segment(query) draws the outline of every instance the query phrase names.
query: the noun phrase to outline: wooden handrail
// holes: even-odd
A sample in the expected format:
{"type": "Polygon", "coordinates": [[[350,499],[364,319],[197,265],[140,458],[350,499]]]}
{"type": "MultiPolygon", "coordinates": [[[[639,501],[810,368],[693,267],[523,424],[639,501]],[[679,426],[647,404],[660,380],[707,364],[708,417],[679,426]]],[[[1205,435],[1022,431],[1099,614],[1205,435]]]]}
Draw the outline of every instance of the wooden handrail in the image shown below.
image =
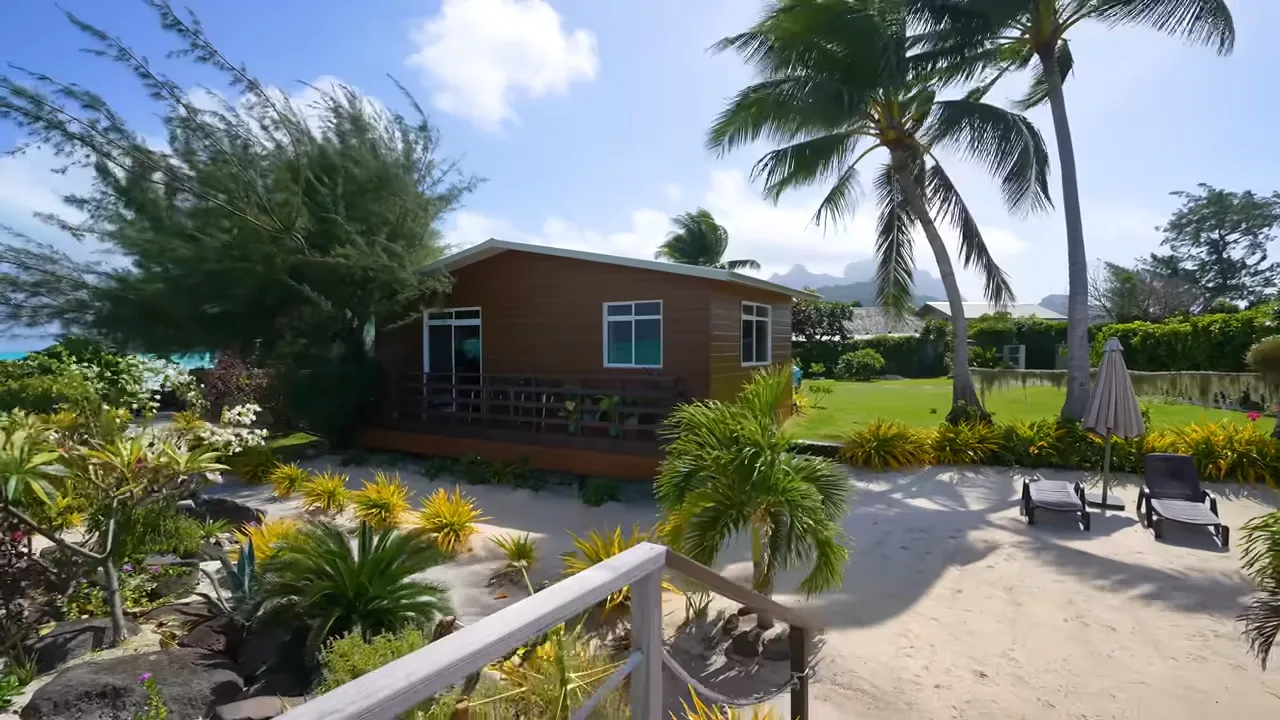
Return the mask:
{"type": "MultiPolygon", "coordinates": [[[[280,716],[281,720],[382,720],[396,717],[512,652],[526,641],[591,608],[613,592],[630,584],[632,591],[632,642],[633,656],[626,668],[631,677],[632,720],[656,720],[661,717],[662,614],[661,575],[666,568],[734,601],[767,612],[791,625],[791,671],[796,681],[791,690],[791,719],[807,720],[808,641],[818,626],[805,614],[733,582],[689,558],[660,545],[642,542],[580,573],[563,580],[481,620],[318,697],[280,716]]],[[[610,679],[611,687],[621,682],[621,675],[610,679]]]]}

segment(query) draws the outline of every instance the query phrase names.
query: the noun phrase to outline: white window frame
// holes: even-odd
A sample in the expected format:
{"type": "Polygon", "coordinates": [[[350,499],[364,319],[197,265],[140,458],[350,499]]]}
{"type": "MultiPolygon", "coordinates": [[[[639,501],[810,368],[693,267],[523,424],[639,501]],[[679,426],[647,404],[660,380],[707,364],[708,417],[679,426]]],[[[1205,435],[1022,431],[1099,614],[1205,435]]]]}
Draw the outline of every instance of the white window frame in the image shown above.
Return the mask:
{"type": "Polygon", "coordinates": [[[742,367],[751,367],[766,366],[772,363],[772,305],[747,301],[742,301],[740,310],[739,331],[739,350],[742,367]],[[753,350],[754,348],[754,323],[764,321],[766,326],[766,334],[765,359],[761,361],[748,361],[742,354],[742,323],[745,319],[753,321],[753,350]],[[746,311],[748,307],[754,308],[761,307],[766,308],[768,314],[762,318],[754,314],[748,315],[746,311]]]}
{"type": "Polygon", "coordinates": [[[475,325],[481,327],[481,345],[482,349],[480,361],[481,367],[481,373],[483,373],[483,347],[484,341],[483,336],[482,307],[470,307],[442,308],[429,310],[423,313],[422,351],[423,350],[422,362],[423,374],[430,373],[429,367],[430,349],[428,326],[433,325],[475,325]],[[432,313],[442,313],[446,312],[453,313],[458,311],[474,311],[478,314],[476,318],[455,319],[451,317],[447,318],[431,318],[432,313]]]}
{"type": "Polygon", "coordinates": [[[634,301],[612,301],[602,303],[602,361],[604,367],[610,368],[662,369],[665,351],[665,323],[663,319],[663,300],[636,300],[634,301]],[[638,319],[657,319],[659,323],[659,364],[610,363],[608,352],[608,326],[611,321],[618,322],[630,320],[632,325],[633,360],[634,362],[634,344],[635,340],[634,323],[638,319]],[[609,307],[628,305],[634,305],[643,303],[657,303],[659,307],[658,315],[635,315],[633,306],[632,314],[627,316],[609,316],[609,307]]]}

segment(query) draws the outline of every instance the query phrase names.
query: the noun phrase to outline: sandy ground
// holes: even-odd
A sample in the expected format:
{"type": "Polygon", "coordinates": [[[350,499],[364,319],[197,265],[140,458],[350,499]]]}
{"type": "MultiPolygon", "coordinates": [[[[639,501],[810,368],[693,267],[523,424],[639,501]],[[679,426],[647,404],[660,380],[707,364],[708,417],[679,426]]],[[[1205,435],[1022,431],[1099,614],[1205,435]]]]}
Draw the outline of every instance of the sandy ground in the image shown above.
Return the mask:
{"type": "MultiPolygon", "coordinates": [[[[844,526],[853,548],[842,589],[808,600],[783,593],[779,598],[807,609],[826,624],[818,671],[811,688],[813,718],[1136,718],[1273,717],[1280,713],[1280,678],[1263,673],[1249,654],[1234,619],[1251,588],[1239,571],[1238,551],[1222,552],[1206,531],[1173,527],[1158,541],[1138,526],[1133,511],[1137,479],[1121,477],[1118,491],[1129,511],[1094,515],[1092,533],[1081,533],[1070,516],[1042,512],[1030,528],[1017,515],[1018,484],[1035,472],[982,467],[854,474],[852,509],[844,526]]],[[[540,561],[533,580],[554,579],[560,573],[559,553],[571,548],[569,532],[653,524],[657,511],[650,500],[588,508],[566,487],[537,492],[487,486],[463,486],[490,518],[483,533],[529,532],[539,539],[540,561]]],[[[486,588],[487,578],[503,564],[497,547],[479,537],[460,559],[429,574],[449,584],[462,621],[470,623],[524,596],[516,587],[486,588]]],[[[1276,493],[1263,489],[1215,484],[1224,520],[1236,531],[1245,520],[1278,507],[1276,493]]],[[[218,492],[262,505],[272,516],[298,513],[295,503],[273,501],[262,487],[224,487],[218,492]]],[[[741,582],[750,577],[746,542],[730,547],[717,570],[741,582]]],[[[431,482],[402,467],[401,476],[420,496],[449,483],[431,482]]],[[[719,678],[732,684],[734,674],[750,678],[750,670],[730,668],[719,678]]],[[[344,467],[357,487],[370,470],[344,467]]],[[[1046,477],[1073,478],[1083,474],[1043,470],[1046,477]]],[[[780,588],[795,588],[798,574],[782,577],[780,588]]],[[[673,597],[668,613],[679,613],[680,600],[673,597]]]]}

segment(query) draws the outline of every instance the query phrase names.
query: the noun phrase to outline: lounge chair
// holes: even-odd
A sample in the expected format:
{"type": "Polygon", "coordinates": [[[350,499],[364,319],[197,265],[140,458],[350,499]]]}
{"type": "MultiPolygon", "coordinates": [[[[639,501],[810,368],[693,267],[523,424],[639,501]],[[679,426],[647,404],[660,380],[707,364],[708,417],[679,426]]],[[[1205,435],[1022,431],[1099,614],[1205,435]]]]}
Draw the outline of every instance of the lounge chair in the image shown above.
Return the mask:
{"type": "Polygon", "coordinates": [[[1145,485],[1139,492],[1137,504],[1138,519],[1143,526],[1151,529],[1156,538],[1162,537],[1164,521],[1172,521],[1191,525],[1208,526],[1223,549],[1229,548],[1229,529],[1219,518],[1216,498],[1202,487],[1200,477],[1191,456],[1168,453],[1153,453],[1145,456],[1145,485]]]}
{"type": "Polygon", "coordinates": [[[1036,510],[1041,509],[1062,512],[1078,513],[1080,526],[1083,531],[1090,531],[1090,516],[1087,510],[1084,487],[1080,482],[1042,479],[1034,480],[1023,479],[1021,507],[1020,513],[1029,525],[1034,524],[1036,510]]]}

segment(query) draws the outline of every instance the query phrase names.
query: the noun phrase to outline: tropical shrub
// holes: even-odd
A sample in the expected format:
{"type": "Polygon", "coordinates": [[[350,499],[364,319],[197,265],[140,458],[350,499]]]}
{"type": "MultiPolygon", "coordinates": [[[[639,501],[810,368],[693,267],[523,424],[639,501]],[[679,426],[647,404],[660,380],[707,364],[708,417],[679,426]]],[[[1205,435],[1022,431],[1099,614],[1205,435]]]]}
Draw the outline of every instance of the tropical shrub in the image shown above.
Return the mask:
{"type": "Polygon", "coordinates": [[[597,507],[609,502],[617,502],[621,500],[621,486],[617,481],[605,478],[593,477],[587,477],[581,483],[579,489],[580,500],[585,504],[592,507],[597,507]]]}
{"type": "MultiPolygon", "coordinates": [[[[607,559],[615,556],[647,540],[650,533],[641,530],[638,524],[632,527],[630,535],[624,535],[621,526],[617,526],[612,533],[592,530],[582,537],[571,532],[574,550],[562,554],[563,575],[567,577],[577,574],[607,559]]],[[[625,586],[608,596],[602,604],[606,613],[616,608],[627,609],[630,602],[629,586],[625,586]]]]}
{"type": "Polygon", "coordinates": [[[399,474],[388,475],[380,470],[375,472],[373,482],[365,482],[362,490],[355,492],[352,496],[352,502],[356,519],[370,524],[376,529],[396,527],[411,510],[408,487],[401,481],[399,474]]]}
{"type": "Polygon", "coordinates": [[[881,375],[885,365],[883,357],[873,349],[862,349],[842,355],[837,365],[836,374],[839,379],[863,381],[871,380],[881,375]]]}
{"type": "MultiPolygon", "coordinates": [[[[115,510],[115,540],[111,553],[117,560],[138,562],[150,555],[172,554],[182,558],[192,557],[199,551],[204,541],[204,530],[200,522],[179,512],[175,500],[141,505],[128,504],[115,510]]],[[[98,506],[87,516],[86,525],[97,540],[91,545],[98,551],[102,551],[112,513],[111,507],[98,506]]]]}
{"type": "Polygon", "coordinates": [[[382,633],[369,637],[353,632],[329,640],[320,654],[320,662],[322,677],[317,693],[327,692],[428,645],[429,638],[420,627],[410,626],[397,631],[382,633]]]}
{"type": "Polygon", "coordinates": [[[318,651],[326,639],[355,631],[367,638],[408,627],[421,626],[451,612],[447,588],[436,582],[418,580],[413,577],[446,561],[447,556],[422,530],[385,530],[376,533],[366,522],[359,525],[354,544],[342,529],[329,523],[311,522],[279,544],[274,555],[264,562],[263,613],[285,615],[310,626],[309,645],[318,651]]]}
{"type": "MultiPolygon", "coordinates": [[[[270,518],[261,523],[251,523],[235,531],[237,543],[242,547],[248,547],[251,543],[255,549],[256,561],[259,565],[268,559],[280,545],[294,536],[301,529],[301,525],[295,518],[270,518]]],[[[238,550],[229,553],[233,560],[238,558],[238,550]]]]}
{"type": "Polygon", "coordinates": [[[1203,479],[1219,481],[1234,479],[1248,483],[1271,482],[1280,466],[1280,442],[1257,431],[1254,427],[1235,424],[1227,421],[1220,421],[1216,423],[1196,424],[1167,430],[1169,443],[1177,452],[1192,456],[1203,479]]]}
{"type": "Polygon", "coordinates": [[[825,364],[820,362],[815,362],[810,364],[805,372],[807,376],[814,378],[824,378],[827,371],[825,364]]]}
{"type": "MultiPolygon", "coordinates": [[[[561,624],[550,631],[535,644],[522,648],[512,657],[496,666],[503,682],[493,689],[499,694],[479,693],[470,705],[482,713],[490,709],[489,702],[497,704],[492,715],[485,714],[480,717],[533,718],[552,720],[568,720],[596,690],[626,660],[612,657],[579,626],[571,630],[561,624]]],[[[624,688],[616,688],[603,697],[589,717],[612,718],[629,718],[629,700],[624,688]]]]}
{"type": "Polygon", "coordinates": [[[267,482],[271,485],[274,496],[280,499],[287,499],[311,478],[310,473],[295,463],[283,463],[277,462],[267,476],[267,482]]]}
{"type": "Polygon", "coordinates": [[[824,400],[831,395],[834,391],[832,384],[828,382],[808,382],[803,385],[803,392],[811,397],[811,407],[816,408],[822,408],[824,400]]]}
{"type": "Polygon", "coordinates": [[[929,452],[932,463],[948,465],[986,464],[999,447],[999,437],[994,427],[990,423],[970,422],[957,424],[943,423],[929,437],[929,452]]]}
{"type": "Polygon", "coordinates": [[[931,438],[922,431],[909,427],[898,421],[875,420],[846,436],[837,458],[840,462],[876,470],[905,468],[925,465],[930,462],[929,449],[931,438]]]}
{"type": "Polygon", "coordinates": [[[777,720],[772,708],[761,710],[758,705],[750,710],[750,716],[745,709],[705,704],[698,696],[696,691],[690,686],[691,698],[693,702],[692,707],[682,699],[682,715],[678,718],[673,714],[673,720],[777,720]]]}
{"type": "Polygon", "coordinates": [[[1057,419],[1044,419],[1035,421],[1017,421],[999,426],[1000,437],[999,446],[995,455],[1000,465],[1036,468],[1049,467],[1055,464],[1060,440],[1063,430],[1057,419]]]}
{"type": "MultiPolygon", "coordinates": [[[[807,570],[799,589],[809,595],[839,586],[847,556],[841,525],[846,513],[850,482],[836,464],[827,459],[799,454],[792,450],[795,438],[784,429],[779,410],[790,392],[791,370],[781,365],[756,371],[740,394],[732,402],[700,401],[677,406],[668,418],[663,435],[670,438],[654,489],[662,513],[661,534],[665,543],[704,564],[712,565],[721,550],[739,533],[749,532],[752,544],[753,590],[771,594],[775,576],[793,565],[804,565],[807,570]]],[[[765,613],[757,613],[757,621],[766,627],[771,621],[765,613]]]]}
{"type": "Polygon", "coordinates": [[[1235,313],[1175,317],[1160,323],[1135,322],[1106,325],[1098,329],[1091,352],[1094,365],[1100,359],[1103,345],[1108,337],[1118,337],[1125,349],[1126,366],[1133,371],[1186,371],[1247,372],[1247,357],[1251,348],[1260,341],[1274,334],[1276,327],[1271,308],[1266,306],[1235,313]]]}
{"type": "Polygon", "coordinates": [[[443,488],[439,488],[423,501],[417,517],[417,526],[433,539],[440,548],[447,553],[466,551],[469,540],[478,530],[476,523],[487,519],[472,498],[462,493],[459,487],[455,486],[453,493],[449,493],[443,488]]]}
{"type": "Polygon", "coordinates": [[[314,475],[300,487],[301,505],[303,509],[328,514],[336,514],[345,511],[350,503],[350,492],[345,485],[349,479],[346,474],[328,470],[314,475]]]}

